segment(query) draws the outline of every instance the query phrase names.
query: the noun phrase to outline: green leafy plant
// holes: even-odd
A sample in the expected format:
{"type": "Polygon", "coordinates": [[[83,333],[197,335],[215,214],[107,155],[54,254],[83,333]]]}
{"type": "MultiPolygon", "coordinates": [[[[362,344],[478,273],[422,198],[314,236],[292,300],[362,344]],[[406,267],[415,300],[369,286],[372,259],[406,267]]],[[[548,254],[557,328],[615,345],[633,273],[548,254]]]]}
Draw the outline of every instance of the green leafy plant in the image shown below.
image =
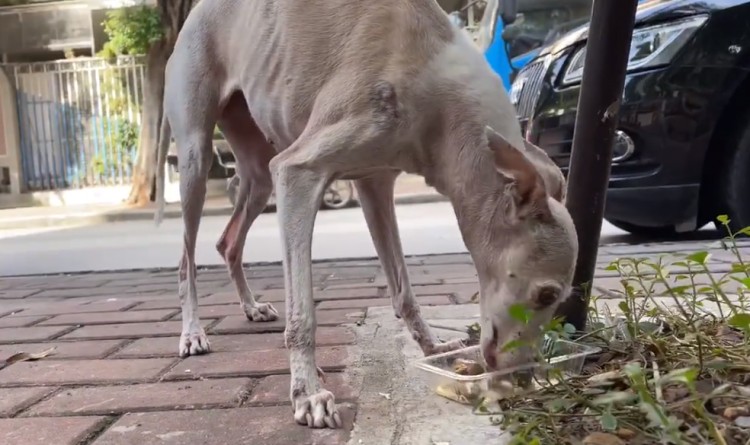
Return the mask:
{"type": "Polygon", "coordinates": [[[111,10],[107,12],[105,21],[103,23],[104,31],[109,38],[99,53],[99,57],[110,58],[123,55],[145,55],[152,44],[162,39],[164,32],[160,13],[154,8],[143,4],[136,6],[111,10]]]}
{"type": "Polygon", "coordinates": [[[93,123],[99,144],[96,151],[88,161],[88,171],[95,179],[96,183],[101,184],[117,183],[121,177],[128,177],[132,168],[137,147],[139,126],[137,120],[140,113],[132,89],[128,87],[127,77],[129,71],[123,70],[114,64],[97,71],[98,82],[91,85],[92,91],[99,96],[100,105],[96,111],[97,118],[93,123]]]}
{"type": "Polygon", "coordinates": [[[106,129],[107,133],[104,139],[105,143],[104,149],[95,155],[90,162],[90,168],[95,175],[99,176],[101,182],[105,182],[104,178],[108,173],[115,176],[120,172],[125,172],[132,168],[134,156],[137,144],[138,132],[138,128],[136,124],[125,118],[114,118],[104,119],[103,125],[106,129]]]}
{"type": "Polygon", "coordinates": [[[30,3],[30,1],[28,0],[0,0],[0,7],[24,5],[30,3]]]}
{"type": "MultiPolygon", "coordinates": [[[[547,336],[570,338],[599,347],[601,352],[590,357],[580,375],[563,376],[550,371],[549,379],[532,391],[510,396],[500,401],[500,412],[493,417],[494,422],[514,435],[510,443],[517,445],[547,444],[576,445],[583,443],[631,444],[718,445],[750,444],[750,310],[750,267],[742,255],[737,236],[750,231],[730,232],[728,218],[722,215],[719,219],[728,233],[719,245],[734,256],[727,272],[717,273],[712,270],[712,258],[708,250],[659,258],[622,258],[611,263],[607,269],[618,273],[622,288],[618,290],[599,289],[600,294],[592,299],[587,333],[580,333],[556,320],[544,327],[547,336]],[[613,309],[606,305],[607,298],[619,300],[613,309]]],[[[516,307],[513,318],[527,318],[516,307]]]]}

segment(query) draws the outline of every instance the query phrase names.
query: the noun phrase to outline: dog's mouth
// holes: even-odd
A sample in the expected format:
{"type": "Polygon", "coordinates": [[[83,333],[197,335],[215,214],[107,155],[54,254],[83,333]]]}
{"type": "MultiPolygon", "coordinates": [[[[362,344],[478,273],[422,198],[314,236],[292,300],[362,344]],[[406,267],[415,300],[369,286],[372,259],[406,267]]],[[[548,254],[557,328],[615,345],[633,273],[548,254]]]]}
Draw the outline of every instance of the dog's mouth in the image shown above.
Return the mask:
{"type": "Polygon", "coordinates": [[[498,347],[498,333],[497,328],[493,326],[492,331],[492,339],[488,342],[483,345],[482,350],[482,355],[484,359],[487,370],[491,371],[495,371],[498,367],[498,363],[497,358],[499,352],[498,347]]]}
{"type": "Polygon", "coordinates": [[[525,360],[529,358],[527,348],[519,345],[517,348],[512,348],[509,343],[500,343],[497,328],[493,328],[493,332],[492,339],[481,345],[481,353],[486,370],[490,372],[511,368],[525,364],[525,360]]]}

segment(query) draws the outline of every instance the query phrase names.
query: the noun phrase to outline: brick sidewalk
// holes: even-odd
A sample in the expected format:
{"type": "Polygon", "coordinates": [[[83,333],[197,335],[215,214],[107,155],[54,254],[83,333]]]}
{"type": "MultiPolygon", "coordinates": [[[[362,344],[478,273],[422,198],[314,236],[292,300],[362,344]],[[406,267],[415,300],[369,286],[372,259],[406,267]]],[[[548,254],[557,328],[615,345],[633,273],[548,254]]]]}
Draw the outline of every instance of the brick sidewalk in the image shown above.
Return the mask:
{"type": "MultiPolygon", "coordinates": [[[[253,443],[269,445],[346,443],[356,410],[357,390],[346,370],[354,355],[356,323],[364,320],[367,306],[390,306],[390,300],[384,297],[385,279],[375,261],[315,264],[316,299],[318,303],[318,364],[327,372],[328,386],[342,406],[348,428],[342,431],[312,430],[294,425],[289,404],[288,357],[283,345],[284,322],[249,323],[242,314],[225,270],[199,271],[200,313],[210,335],[213,353],[179,360],[176,353],[181,324],[175,271],[131,272],[44,277],[7,278],[0,281],[0,361],[19,351],[35,353],[56,346],[56,354],[43,359],[12,364],[0,372],[0,444],[13,445],[94,443],[98,444],[160,443],[171,437],[179,444],[228,444],[253,443]]],[[[411,274],[422,305],[446,305],[468,300],[475,291],[474,272],[466,255],[411,259],[411,274]]],[[[282,269],[276,265],[249,268],[248,277],[263,301],[272,301],[283,311],[282,269]]]]}
{"type": "MultiPolygon", "coordinates": [[[[226,271],[217,269],[199,271],[200,313],[209,333],[213,351],[210,355],[178,359],[176,352],[181,325],[175,271],[149,271],[7,278],[0,280],[0,361],[19,351],[34,353],[56,346],[56,354],[40,360],[15,363],[0,370],[0,443],[7,445],[127,444],[158,443],[198,444],[331,445],[346,443],[357,411],[359,385],[353,381],[353,362],[359,354],[356,343],[357,323],[366,323],[367,307],[391,306],[385,295],[385,278],[375,260],[315,263],[314,276],[318,313],[318,364],[329,373],[327,387],[334,392],[345,416],[345,430],[311,430],[294,424],[288,398],[288,360],[283,345],[283,321],[250,324],[242,315],[226,271]]],[[[413,286],[422,305],[446,305],[466,303],[477,290],[475,272],[466,254],[408,258],[413,286]]],[[[272,301],[283,311],[282,269],[279,265],[249,267],[248,276],[252,287],[262,295],[261,301],[272,301]]],[[[653,254],[668,250],[700,250],[702,242],[672,245],[602,248],[601,267],[616,256],[645,252],[653,254]]],[[[732,258],[720,251],[714,259],[716,270],[727,269],[732,258]]],[[[614,285],[613,273],[600,270],[599,285],[614,285]]]]}

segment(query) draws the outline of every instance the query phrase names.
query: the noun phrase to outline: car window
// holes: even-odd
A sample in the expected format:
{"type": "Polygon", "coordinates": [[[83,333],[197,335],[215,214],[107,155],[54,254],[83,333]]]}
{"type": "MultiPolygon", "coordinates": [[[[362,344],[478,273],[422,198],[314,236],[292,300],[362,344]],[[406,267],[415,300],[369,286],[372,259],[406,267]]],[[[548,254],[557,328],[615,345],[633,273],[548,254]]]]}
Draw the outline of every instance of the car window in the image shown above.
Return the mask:
{"type": "Polygon", "coordinates": [[[508,46],[509,56],[512,58],[520,55],[551,42],[575,28],[589,21],[592,4],[592,0],[519,0],[519,13],[515,22],[505,27],[503,37],[508,46]]]}

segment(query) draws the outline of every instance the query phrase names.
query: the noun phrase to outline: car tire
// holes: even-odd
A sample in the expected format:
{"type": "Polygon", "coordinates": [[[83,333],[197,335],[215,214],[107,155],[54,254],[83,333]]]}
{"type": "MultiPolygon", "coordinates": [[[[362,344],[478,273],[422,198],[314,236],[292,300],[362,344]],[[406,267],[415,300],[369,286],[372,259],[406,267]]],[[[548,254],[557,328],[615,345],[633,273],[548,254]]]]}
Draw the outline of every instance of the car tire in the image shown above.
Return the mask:
{"type": "Polygon", "coordinates": [[[727,214],[730,220],[729,227],[735,233],[750,226],[750,184],[750,125],[746,125],[743,129],[739,131],[731,144],[734,148],[725,158],[721,168],[716,174],[720,175],[717,194],[719,205],[712,217],[717,228],[721,231],[725,231],[724,225],[715,219],[719,214],[727,214]]]}
{"type": "Polygon", "coordinates": [[[673,226],[666,226],[654,227],[637,225],[622,221],[607,219],[609,223],[618,228],[640,237],[649,238],[662,238],[674,236],[677,233],[673,226]]]}
{"type": "Polygon", "coordinates": [[[322,207],[325,209],[339,209],[348,207],[354,202],[354,188],[352,182],[347,180],[335,180],[325,191],[323,198],[322,207]]]}

